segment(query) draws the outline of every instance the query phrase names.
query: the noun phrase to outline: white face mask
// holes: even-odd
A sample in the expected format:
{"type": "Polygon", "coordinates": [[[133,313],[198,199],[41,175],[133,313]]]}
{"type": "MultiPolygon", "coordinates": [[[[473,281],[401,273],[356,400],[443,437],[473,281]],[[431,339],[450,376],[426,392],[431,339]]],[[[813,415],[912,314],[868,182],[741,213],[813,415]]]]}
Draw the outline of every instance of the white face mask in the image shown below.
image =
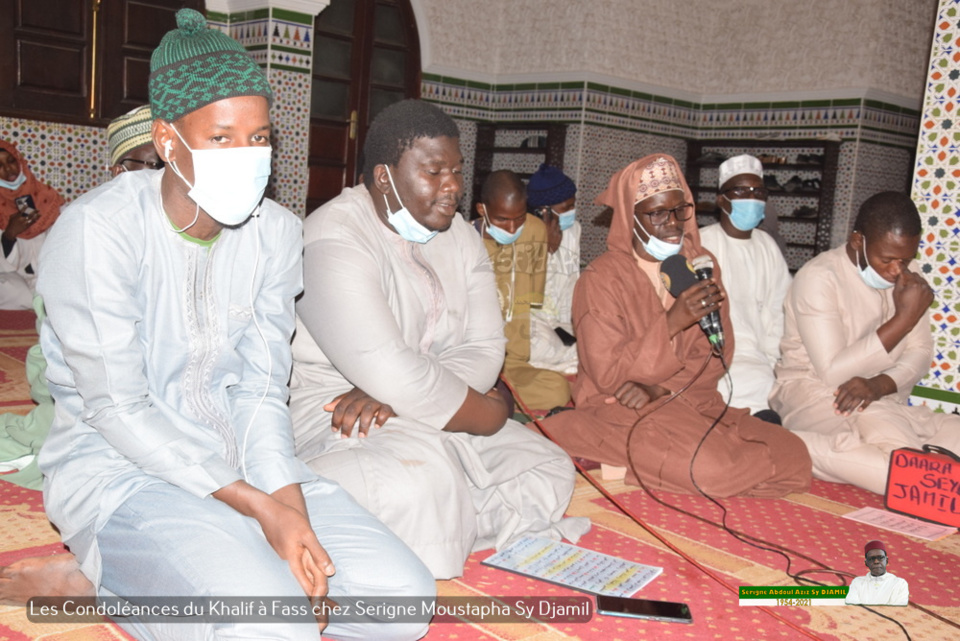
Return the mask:
{"type": "Polygon", "coordinates": [[[644,229],[644,233],[648,236],[649,240],[645,242],[639,235],[638,229],[643,229],[639,222],[634,217],[633,233],[648,254],[658,261],[662,261],[671,256],[679,253],[682,247],[683,239],[682,235],[679,243],[669,243],[649,234],[644,229]]]}
{"type": "Polygon", "coordinates": [[[12,181],[0,180],[0,187],[2,187],[13,191],[18,189],[19,187],[23,185],[26,179],[25,175],[22,170],[21,170],[18,176],[12,181]]]}
{"type": "MultiPolygon", "coordinates": [[[[882,290],[891,288],[895,285],[883,278],[869,263],[866,252],[866,240],[864,235],[863,240],[863,250],[864,262],[866,266],[861,268],[859,272],[862,279],[867,285],[875,289],[882,290]]],[[[859,253],[857,256],[859,267],[859,253]]]]}
{"type": "Polygon", "coordinates": [[[176,128],[171,125],[177,135],[193,156],[194,184],[189,184],[173,160],[169,163],[174,172],[191,188],[187,195],[214,220],[225,226],[235,226],[244,223],[261,201],[271,173],[271,146],[238,147],[222,149],[191,149],[176,128]]]}
{"type": "Polygon", "coordinates": [[[397,232],[402,238],[408,241],[424,244],[436,236],[438,231],[429,229],[418,222],[403,204],[395,187],[389,167],[384,164],[392,189],[401,208],[395,212],[391,212],[387,196],[383,194],[388,216],[387,221],[397,232]]]}

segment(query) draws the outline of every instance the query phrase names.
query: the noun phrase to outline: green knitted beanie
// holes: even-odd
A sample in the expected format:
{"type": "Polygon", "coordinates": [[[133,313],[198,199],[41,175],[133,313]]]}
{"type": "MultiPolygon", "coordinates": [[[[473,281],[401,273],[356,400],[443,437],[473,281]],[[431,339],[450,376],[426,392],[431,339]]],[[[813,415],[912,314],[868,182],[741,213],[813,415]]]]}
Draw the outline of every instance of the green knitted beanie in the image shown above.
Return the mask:
{"type": "Polygon", "coordinates": [[[273,96],[266,75],[241,44],[218,30],[208,28],[205,17],[193,9],[180,9],[176,15],[178,28],[166,33],[151,57],[149,85],[150,104],[153,117],[171,122],[216,101],[239,96],[263,96],[272,104],[273,96]]]}

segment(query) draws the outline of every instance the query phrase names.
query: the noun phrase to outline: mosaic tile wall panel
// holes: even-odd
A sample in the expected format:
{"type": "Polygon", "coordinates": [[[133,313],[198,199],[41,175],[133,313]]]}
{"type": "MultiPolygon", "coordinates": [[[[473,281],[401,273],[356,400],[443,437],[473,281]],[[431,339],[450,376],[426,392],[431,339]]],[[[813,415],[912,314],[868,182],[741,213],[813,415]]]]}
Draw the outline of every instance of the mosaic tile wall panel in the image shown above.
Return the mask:
{"type": "Polygon", "coordinates": [[[208,14],[208,23],[239,41],[267,72],[275,97],[271,112],[274,129],[273,169],[270,183],[271,195],[276,201],[300,215],[304,215],[308,177],[306,160],[309,146],[310,74],[312,63],[313,16],[275,8],[263,8],[228,15],[216,13],[208,14]]]}
{"type": "Polygon", "coordinates": [[[960,221],[956,196],[960,180],[960,123],[957,118],[960,106],[960,54],[957,50],[957,40],[960,35],[960,4],[955,0],[941,0],[928,71],[926,92],[912,185],[912,196],[920,211],[924,226],[920,250],[921,269],[934,289],[936,297],[932,317],[935,345],[934,366],[910,399],[950,411],[960,407],[960,306],[957,284],[960,277],[960,221]]]}
{"type": "Polygon", "coordinates": [[[861,142],[858,148],[855,172],[855,182],[847,220],[835,221],[834,236],[835,246],[845,241],[860,207],[866,199],[879,192],[891,190],[905,192],[910,189],[910,175],[912,171],[913,152],[909,150],[861,142]]]}
{"type": "Polygon", "coordinates": [[[0,138],[14,142],[28,162],[31,169],[38,178],[54,187],[68,202],[96,186],[110,179],[110,174],[106,169],[109,159],[106,130],[101,128],[4,117],[0,116],[0,138]]]}
{"type": "Polygon", "coordinates": [[[464,161],[463,173],[464,179],[464,194],[461,200],[459,210],[468,221],[472,215],[468,210],[472,202],[474,190],[473,177],[476,148],[476,121],[454,119],[460,131],[460,146],[464,161]]]}
{"type": "Polygon", "coordinates": [[[308,176],[306,170],[309,142],[310,78],[306,74],[280,69],[270,68],[268,74],[275,98],[271,113],[274,131],[273,173],[271,179],[274,200],[301,216],[305,215],[308,176]]]}
{"type": "Polygon", "coordinates": [[[673,156],[685,167],[686,143],[680,139],[633,131],[626,131],[586,124],[583,128],[582,144],[578,158],[576,147],[571,146],[580,135],[579,126],[568,128],[568,144],[563,171],[572,177],[577,176],[578,185],[577,203],[578,217],[583,228],[581,243],[581,261],[587,264],[605,251],[608,227],[595,224],[594,219],[603,211],[602,207],[594,204],[595,199],[607,186],[612,175],[634,160],[656,153],[665,153],[673,156]],[[578,169],[573,163],[578,162],[578,169]]]}
{"type": "Polygon", "coordinates": [[[856,161],[858,146],[855,142],[845,142],[840,145],[834,202],[834,225],[831,231],[831,247],[838,246],[846,241],[847,231],[851,219],[851,211],[855,178],[856,161]]]}

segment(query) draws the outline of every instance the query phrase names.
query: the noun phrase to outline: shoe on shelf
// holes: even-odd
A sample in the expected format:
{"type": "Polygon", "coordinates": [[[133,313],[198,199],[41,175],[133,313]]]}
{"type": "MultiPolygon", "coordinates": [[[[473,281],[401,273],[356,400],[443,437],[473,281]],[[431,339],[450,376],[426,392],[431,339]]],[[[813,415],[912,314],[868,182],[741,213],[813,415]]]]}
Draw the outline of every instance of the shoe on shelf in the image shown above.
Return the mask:
{"type": "Polygon", "coordinates": [[[783,185],[783,189],[790,193],[794,192],[803,187],[803,181],[798,175],[794,175],[783,185]]]}
{"type": "Polygon", "coordinates": [[[775,176],[771,174],[765,174],[763,178],[764,185],[767,189],[772,191],[777,190],[781,191],[784,189],[778,182],[775,176]]]}
{"type": "Polygon", "coordinates": [[[820,187],[820,180],[816,178],[810,178],[802,181],[802,187],[801,191],[808,192],[815,192],[819,191],[820,187]]]}
{"type": "Polygon", "coordinates": [[[797,208],[790,214],[794,217],[812,217],[816,216],[818,212],[816,208],[805,205],[797,208]]]}
{"type": "Polygon", "coordinates": [[[698,163],[714,163],[712,162],[720,163],[728,159],[727,157],[719,152],[712,151],[704,154],[695,161],[698,163]]]}

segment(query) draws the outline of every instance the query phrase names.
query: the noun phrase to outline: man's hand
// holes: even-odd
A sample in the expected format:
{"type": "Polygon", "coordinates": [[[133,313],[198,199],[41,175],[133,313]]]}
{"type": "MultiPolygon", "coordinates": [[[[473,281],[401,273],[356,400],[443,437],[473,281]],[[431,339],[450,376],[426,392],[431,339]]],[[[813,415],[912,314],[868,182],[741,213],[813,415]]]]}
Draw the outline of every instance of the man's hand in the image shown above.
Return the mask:
{"type": "Polygon", "coordinates": [[[340,431],[343,439],[351,436],[354,426],[359,418],[358,436],[362,438],[367,436],[371,426],[381,427],[387,420],[395,415],[390,405],[382,403],[371,397],[358,388],[354,388],[348,392],[337,397],[332,401],[324,406],[325,411],[332,412],[331,427],[332,431],[340,431]]]}
{"type": "Polygon", "coordinates": [[[14,214],[10,216],[6,227],[3,231],[3,236],[9,241],[14,241],[25,231],[37,221],[39,217],[39,212],[35,210],[27,210],[26,215],[20,214],[14,214]]]}
{"type": "Polygon", "coordinates": [[[639,410],[650,402],[670,393],[670,391],[660,385],[649,386],[631,381],[627,381],[618,388],[614,393],[614,395],[605,399],[605,404],[611,404],[617,402],[630,409],[639,410]]]}
{"type": "Polygon", "coordinates": [[[292,572],[307,596],[317,598],[325,596],[327,592],[327,577],[332,576],[335,571],[332,561],[319,543],[307,517],[301,514],[296,510],[277,501],[273,501],[255,516],[262,529],[267,540],[280,557],[288,562],[292,572]]]}
{"type": "Polygon", "coordinates": [[[287,561],[295,577],[308,597],[318,599],[327,593],[327,577],[334,575],[335,567],[316,537],[309,520],[299,484],[291,484],[269,495],[242,481],[236,481],[213,493],[214,498],[222,501],[242,514],[256,519],[271,546],[283,560],[287,561]]]}
{"type": "Polygon", "coordinates": [[[927,314],[934,297],[933,291],[922,276],[904,268],[898,276],[894,284],[892,295],[895,311],[892,317],[880,326],[877,330],[877,335],[886,351],[891,352],[913,329],[927,314]]]}
{"type": "Polygon", "coordinates": [[[684,291],[676,299],[667,313],[667,322],[671,338],[690,327],[711,312],[719,310],[721,302],[725,299],[725,293],[712,278],[702,281],[684,291]]]}
{"type": "Polygon", "coordinates": [[[543,215],[543,220],[547,230],[547,248],[549,254],[554,254],[558,249],[561,243],[563,232],[560,230],[558,217],[551,209],[547,208],[543,215]]]}
{"type": "Polygon", "coordinates": [[[836,414],[846,416],[855,411],[862,411],[873,402],[885,396],[896,392],[896,384],[889,376],[882,374],[869,379],[855,377],[840,386],[835,392],[836,399],[834,405],[836,414]]]}
{"type": "Polygon", "coordinates": [[[910,271],[905,268],[898,276],[893,288],[893,298],[896,316],[902,316],[911,329],[921,318],[925,317],[934,298],[934,292],[925,279],[920,275],[910,271]]]}

